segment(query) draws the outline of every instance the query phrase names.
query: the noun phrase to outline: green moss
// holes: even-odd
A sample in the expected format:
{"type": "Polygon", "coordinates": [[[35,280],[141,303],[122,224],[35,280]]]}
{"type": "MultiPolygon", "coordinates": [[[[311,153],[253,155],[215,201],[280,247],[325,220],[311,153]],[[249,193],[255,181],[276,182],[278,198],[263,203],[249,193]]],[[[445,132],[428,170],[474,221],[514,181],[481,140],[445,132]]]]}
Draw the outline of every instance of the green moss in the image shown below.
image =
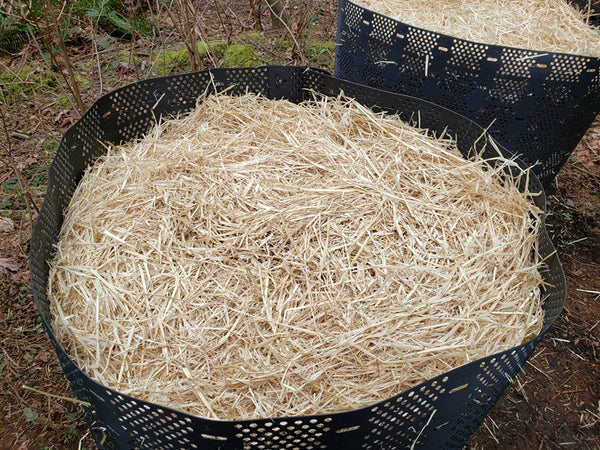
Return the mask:
{"type": "MultiPolygon", "coordinates": [[[[283,39],[276,39],[272,42],[267,40],[262,32],[255,30],[251,30],[237,36],[234,44],[230,46],[241,45],[249,47],[252,51],[252,56],[248,55],[248,57],[244,58],[230,58],[226,61],[227,65],[232,65],[229,60],[234,59],[234,65],[241,66],[283,63],[284,59],[273,55],[279,54],[284,55],[288,53],[291,44],[283,39]],[[269,49],[265,51],[262,49],[269,49]]],[[[249,51],[238,46],[237,50],[234,46],[234,50],[228,50],[233,53],[243,53],[249,51]]]]}
{"type": "Polygon", "coordinates": [[[66,109],[71,106],[69,98],[65,95],[61,95],[57,97],[57,103],[62,109],[66,109]]]}
{"type": "Polygon", "coordinates": [[[210,41],[209,46],[210,44],[210,49],[215,57],[219,59],[222,59],[224,55],[228,48],[228,43],[225,41],[210,41]]]}
{"type": "Polygon", "coordinates": [[[56,78],[54,73],[49,69],[41,70],[37,70],[27,64],[19,68],[12,68],[0,73],[0,101],[7,103],[16,98],[21,98],[26,97],[32,94],[37,90],[41,88],[48,89],[52,89],[56,87],[56,78]]]}
{"type": "Polygon", "coordinates": [[[163,50],[157,53],[154,63],[154,69],[157,74],[163,76],[167,75],[180,69],[184,70],[190,66],[190,57],[189,53],[185,47],[172,50],[163,50]]]}
{"type": "Polygon", "coordinates": [[[94,67],[97,62],[94,58],[89,58],[87,59],[82,61],[78,61],[77,66],[77,70],[83,73],[88,73],[92,72],[94,67]]]}
{"type": "Polygon", "coordinates": [[[189,54],[186,49],[181,49],[179,50],[167,50],[159,52],[156,59],[155,70],[158,74],[163,76],[169,74],[179,67],[188,67],[190,62],[189,58],[189,54]]]}
{"type": "Polygon", "coordinates": [[[198,58],[201,60],[205,58],[208,54],[207,46],[206,46],[204,42],[200,42],[197,44],[198,58]]]}
{"type": "Polygon", "coordinates": [[[265,39],[263,33],[258,30],[251,30],[246,32],[239,35],[238,38],[241,42],[247,41],[248,40],[256,42],[265,42],[265,39]]]}
{"type": "Polygon", "coordinates": [[[306,40],[303,46],[303,50],[308,59],[314,64],[328,69],[332,72],[334,64],[335,46],[335,42],[330,41],[310,40],[306,40]]]}
{"type": "MultiPolygon", "coordinates": [[[[183,72],[191,70],[191,59],[189,51],[186,47],[180,47],[180,48],[169,50],[160,51],[155,59],[154,67],[157,74],[164,76],[176,72],[183,72]]],[[[201,62],[207,55],[207,48],[203,42],[197,44],[198,52],[198,58],[201,62]]]]}
{"type": "Polygon", "coordinates": [[[75,77],[76,82],[80,90],[86,90],[90,88],[91,86],[91,82],[86,78],[79,74],[76,74],[75,77]]]}
{"type": "Polygon", "coordinates": [[[41,88],[48,90],[56,87],[56,74],[49,69],[41,70],[35,69],[27,64],[19,68],[12,68],[0,73],[0,101],[9,102],[13,99],[26,97],[32,94],[41,88]]]}
{"type": "Polygon", "coordinates": [[[110,68],[115,71],[121,64],[125,64],[129,66],[139,67],[141,63],[142,58],[130,50],[119,50],[119,51],[112,53],[110,64],[110,68]]]}
{"type": "Polygon", "coordinates": [[[257,61],[255,54],[251,45],[247,45],[234,43],[234,44],[229,45],[223,56],[224,60],[224,67],[245,67],[254,65],[257,61]]]}
{"type": "Polygon", "coordinates": [[[42,75],[41,80],[40,82],[42,86],[49,88],[55,88],[57,84],[56,83],[56,75],[51,69],[47,68],[48,69],[45,69],[42,75]]]}
{"type": "Polygon", "coordinates": [[[132,59],[133,55],[130,49],[123,49],[125,50],[120,50],[116,52],[116,59],[117,59],[121,62],[128,62],[132,59]]]}
{"type": "Polygon", "coordinates": [[[33,74],[33,67],[26,65],[17,70],[10,69],[0,73],[0,83],[3,87],[2,91],[2,100],[7,101],[12,96],[21,94],[24,95],[28,95],[32,93],[34,88],[35,83],[32,76],[33,74]]]}

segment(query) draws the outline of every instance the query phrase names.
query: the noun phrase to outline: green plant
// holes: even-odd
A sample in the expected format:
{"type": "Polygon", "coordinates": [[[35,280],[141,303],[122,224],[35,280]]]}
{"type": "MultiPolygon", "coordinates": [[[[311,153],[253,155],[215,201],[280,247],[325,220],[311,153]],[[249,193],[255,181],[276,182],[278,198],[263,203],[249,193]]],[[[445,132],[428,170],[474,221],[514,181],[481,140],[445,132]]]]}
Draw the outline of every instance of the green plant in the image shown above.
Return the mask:
{"type": "Polygon", "coordinates": [[[23,411],[23,413],[27,422],[32,423],[36,422],[39,417],[39,413],[38,413],[31,408],[29,407],[25,407],[23,411]]]}
{"type": "Polygon", "coordinates": [[[16,186],[15,182],[8,180],[10,181],[5,181],[2,183],[3,189],[7,191],[8,192],[15,192],[16,186]]]}
{"type": "Polygon", "coordinates": [[[41,334],[45,332],[45,331],[42,320],[40,316],[39,315],[36,319],[36,332],[37,334],[41,334]]]}
{"type": "Polygon", "coordinates": [[[133,28],[130,23],[117,9],[120,3],[113,0],[91,0],[84,9],[87,16],[101,26],[109,24],[113,26],[120,31],[127,34],[133,34],[133,28]]]}
{"type": "Polygon", "coordinates": [[[29,177],[31,181],[31,185],[35,187],[37,187],[41,186],[44,182],[46,178],[46,177],[45,173],[40,173],[40,172],[33,169],[28,169],[27,168],[26,173],[29,177]]]}
{"type": "Polygon", "coordinates": [[[80,439],[82,437],[82,433],[81,432],[78,428],[75,422],[74,424],[70,425],[67,431],[68,434],[72,437],[76,439],[80,439]]]}
{"type": "Polygon", "coordinates": [[[103,30],[110,34],[114,33],[126,36],[133,36],[137,34],[141,34],[147,36],[152,34],[154,25],[151,21],[140,15],[136,14],[136,10],[126,8],[121,1],[113,0],[79,0],[73,4],[73,12],[77,15],[86,17],[103,30]]]}
{"type": "Polygon", "coordinates": [[[323,41],[312,39],[304,41],[304,52],[308,57],[312,63],[320,66],[324,66],[331,71],[333,70],[333,56],[335,52],[335,43],[331,41],[323,41]]]}
{"type": "MultiPolygon", "coordinates": [[[[44,151],[50,154],[52,154],[55,152],[58,145],[59,140],[57,138],[53,137],[46,137],[42,142],[41,146],[44,151]]],[[[63,100],[61,100],[66,98],[62,96],[57,99],[57,101],[59,105],[64,107],[63,100]]]]}

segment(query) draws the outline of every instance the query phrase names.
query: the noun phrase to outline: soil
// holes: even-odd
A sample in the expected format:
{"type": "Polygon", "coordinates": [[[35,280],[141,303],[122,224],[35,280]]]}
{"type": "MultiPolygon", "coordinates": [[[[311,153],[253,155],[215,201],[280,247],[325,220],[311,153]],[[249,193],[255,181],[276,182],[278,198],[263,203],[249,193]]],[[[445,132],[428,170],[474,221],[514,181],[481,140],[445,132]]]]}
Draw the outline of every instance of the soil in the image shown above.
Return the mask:
{"type": "MultiPolygon", "coordinates": [[[[32,301],[27,263],[29,235],[45,190],[47,170],[60,137],[80,115],[64,98],[70,98],[60,77],[46,80],[53,73],[39,56],[39,45],[31,42],[17,53],[0,56],[0,75],[20,73],[28,65],[26,76],[3,84],[0,174],[0,449],[56,449],[95,448],[78,405],[71,398],[71,392],[32,301]]],[[[533,355],[474,435],[469,445],[471,449],[600,449],[600,123],[597,119],[548,190],[548,210],[547,225],[567,277],[568,293],[565,309],[539,345],[533,355]]],[[[170,19],[163,12],[157,26],[165,38],[158,39],[139,34],[115,36],[110,26],[94,27],[84,20],[77,23],[76,38],[69,41],[69,55],[77,71],[87,81],[81,85],[84,103],[88,107],[102,94],[138,79],[157,75],[152,67],[152,54],[182,41],[176,32],[168,32],[170,19]]],[[[315,1],[298,8],[295,13],[305,18],[306,29],[271,30],[268,12],[263,6],[260,15],[265,31],[260,41],[254,43],[257,64],[266,61],[282,64],[311,64],[332,71],[333,57],[331,51],[299,52],[291,45],[281,49],[281,41],[292,32],[298,42],[316,39],[335,42],[336,6],[324,6],[315,1]]],[[[207,8],[202,11],[207,37],[235,40],[241,32],[253,29],[255,18],[247,1],[233,1],[218,11],[207,8]]],[[[214,65],[215,61],[205,58],[205,68],[214,65]]]]}

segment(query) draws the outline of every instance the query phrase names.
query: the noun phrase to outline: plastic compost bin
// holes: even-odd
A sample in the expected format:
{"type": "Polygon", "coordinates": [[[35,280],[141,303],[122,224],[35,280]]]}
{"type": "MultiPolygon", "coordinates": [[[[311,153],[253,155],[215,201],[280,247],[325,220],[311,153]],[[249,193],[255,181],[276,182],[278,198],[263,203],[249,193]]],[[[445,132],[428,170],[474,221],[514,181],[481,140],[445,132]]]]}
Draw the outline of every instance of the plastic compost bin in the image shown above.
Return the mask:
{"type": "MultiPolygon", "coordinates": [[[[198,97],[207,90],[212,93],[229,88],[229,95],[238,95],[250,91],[274,99],[286,99],[297,102],[310,98],[312,91],[335,97],[341,92],[376,110],[398,113],[405,121],[419,119],[421,126],[437,133],[445,131],[457,137],[457,145],[467,158],[473,151],[492,151],[487,156],[498,156],[490,144],[490,138],[481,127],[463,116],[424,100],[374,89],[337,79],[323,71],[305,67],[266,66],[253,68],[214,69],[141,81],[116,90],[98,99],[79,121],[64,134],[49,172],[47,192],[32,234],[30,249],[31,283],[35,302],[75,397],[86,403],[82,406],[88,426],[98,447],[104,449],[332,449],[462,448],[525,362],[563,308],[566,292],[564,273],[543,223],[539,233],[539,255],[547,262],[542,274],[545,318],[542,333],[524,344],[459,367],[385,400],[354,410],[319,415],[240,420],[215,420],[196,416],[127,396],[94,381],[79,368],[60,345],[51,328],[51,314],[46,292],[50,262],[53,257],[65,210],[85,168],[106,152],[105,142],[119,143],[140,137],[154,125],[157,119],[187,112],[195,106],[198,97]]],[[[532,174],[529,180],[529,192],[541,192],[532,199],[540,209],[545,210],[545,194],[539,180],[532,174]]],[[[509,156],[508,152],[499,145],[499,150],[509,156]]]]}
{"type": "MultiPolygon", "coordinates": [[[[462,114],[484,127],[490,127],[490,133],[496,140],[531,166],[544,186],[548,187],[600,111],[600,58],[561,53],[555,53],[485,44],[462,39],[410,25],[370,10],[348,0],[340,0],[338,8],[338,24],[334,73],[336,77],[381,89],[422,98],[462,114]]],[[[599,24],[598,7],[594,6],[590,24],[599,24]]]]}

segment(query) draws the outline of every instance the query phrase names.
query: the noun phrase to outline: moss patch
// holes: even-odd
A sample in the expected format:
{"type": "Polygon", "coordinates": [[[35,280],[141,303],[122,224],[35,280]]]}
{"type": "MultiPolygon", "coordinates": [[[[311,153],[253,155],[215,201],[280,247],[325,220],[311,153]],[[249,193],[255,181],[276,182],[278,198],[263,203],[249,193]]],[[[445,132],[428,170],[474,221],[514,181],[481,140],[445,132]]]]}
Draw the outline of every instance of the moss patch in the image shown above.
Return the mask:
{"type": "Polygon", "coordinates": [[[11,96],[21,93],[27,95],[33,92],[34,81],[32,79],[33,68],[27,65],[17,70],[10,70],[0,73],[0,83],[2,86],[2,100],[5,101],[11,96]]]}
{"type": "MultiPolygon", "coordinates": [[[[164,50],[159,52],[154,61],[154,69],[157,74],[163,76],[171,74],[171,73],[184,72],[191,70],[191,57],[187,48],[184,46],[176,49],[164,50]]],[[[203,42],[199,42],[197,46],[198,52],[198,57],[200,65],[199,69],[202,69],[202,60],[207,57],[208,53],[206,45],[203,42]]],[[[211,44],[211,50],[214,52],[213,44],[211,44]]]]}
{"type": "Polygon", "coordinates": [[[332,72],[334,68],[333,65],[335,50],[335,42],[330,41],[308,40],[303,44],[303,49],[306,56],[313,64],[326,68],[332,72]]]}
{"type": "Polygon", "coordinates": [[[91,87],[92,83],[86,78],[79,74],[75,74],[75,79],[80,90],[87,90],[91,87]]]}
{"type": "Polygon", "coordinates": [[[56,87],[55,77],[50,69],[40,70],[28,65],[25,65],[19,68],[12,68],[0,73],[0,101],[7,102],[16,97],[26,97],[32,94],[39,88],[51,89],[56,87]]]}
{"type": "Polygon", "coordinates": [[[61,95],[57,97],[57,104],[63,109],[67,109],[71,104],[69,98],[65,95],[61,95]]]}
{"type": "Polygon", "coordinates": [[[225,67],[245,67],[255,65],[256,61],[256,57],[254,52],[252,46],[243,44],[234,43],[229,46],[223,55],[225,67]]]}
{"type": "Polygon", "coordinates": [[[168,75],[174,72],[189,70],[190,64],[190,55],[186,47],[177,49],[160,51],[157,55],[154,67],[156,74],[163,76],[168,75]]]}

